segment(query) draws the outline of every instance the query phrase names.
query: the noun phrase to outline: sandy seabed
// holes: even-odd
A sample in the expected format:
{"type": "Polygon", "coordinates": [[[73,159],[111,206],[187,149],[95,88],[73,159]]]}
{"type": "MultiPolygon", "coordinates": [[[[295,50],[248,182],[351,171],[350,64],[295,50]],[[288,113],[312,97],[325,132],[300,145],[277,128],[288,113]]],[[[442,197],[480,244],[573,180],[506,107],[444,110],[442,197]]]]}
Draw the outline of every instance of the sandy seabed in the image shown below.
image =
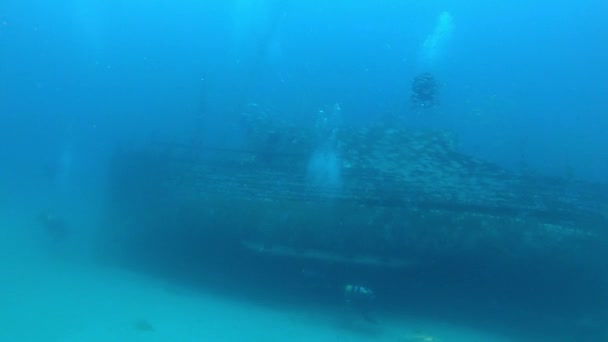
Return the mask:
{"type": "Polygon", "coordinates": [[[3,229],[0,235],[0,341],[28,342],[33,341],[56,342],[137,341],[331,341],[444,342],[501,342],[509,339],[442,322],[423,321],[410,317],[381,317],[380,322],[375,324],[368,323],[340,308],[327,308],[312,304],[306,307],[290,305],[279,307],[254,301],[248,301],[169,283],[165,280],[95,263],[88,260],[53,256],[39,246],[15,235],[10,231],[28,231],[24,223],[4,222],[3,226],[16,225],[15,229],[3,229]]]}

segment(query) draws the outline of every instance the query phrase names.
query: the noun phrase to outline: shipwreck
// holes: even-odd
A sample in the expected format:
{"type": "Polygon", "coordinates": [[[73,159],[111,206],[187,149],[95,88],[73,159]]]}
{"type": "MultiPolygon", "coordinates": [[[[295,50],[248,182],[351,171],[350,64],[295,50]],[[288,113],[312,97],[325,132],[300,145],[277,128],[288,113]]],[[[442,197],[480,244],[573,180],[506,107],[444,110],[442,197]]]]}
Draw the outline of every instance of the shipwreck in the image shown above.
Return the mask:
{"type": "Polygon", "coordinates": [[[546,258],[565,264],[604,256],[608,215],[608,186],[575,181],[520,174],[458,152],[452,137],[444,133],[415,131],[389,124],[325,130],[315,127],[308,129],[253,116],[243,116],[247,140],[238,148],[209,147],[199,143],[154,143],[145,148],[117,151],[110,168],[108,206],[117,227],[129,233],[124,236],[140,243],[155,234],[166,237],[161,242],[183,233],[195,240],[199,250],[229,251],[242,250],[275,258],[397,269],[456,260],[481,259],[504,263],[546,258]],[[329,169],[317,174],[311,168],[329,169]]]}

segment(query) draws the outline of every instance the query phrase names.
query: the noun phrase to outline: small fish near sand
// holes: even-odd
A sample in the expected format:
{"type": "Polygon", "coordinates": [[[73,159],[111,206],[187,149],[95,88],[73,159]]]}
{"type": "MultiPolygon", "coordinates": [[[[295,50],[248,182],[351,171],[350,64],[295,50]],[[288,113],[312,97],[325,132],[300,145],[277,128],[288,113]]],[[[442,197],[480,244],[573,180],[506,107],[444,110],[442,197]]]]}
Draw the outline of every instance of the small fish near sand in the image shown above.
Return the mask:
{"type": "Polygon", "coordinates": [[[401,341],[404,342],[441,342],[439,339],[430,335],[424,334],[415,334],[413,335],[407,335],[402,337],[401,341]]]}
{"type": "Polygon", "coordinates": [[[138,331],[143,332],[153,332],[156,330],[148,321],[144,320],[138,320],[133,323],[133,328],[138,331]]]}

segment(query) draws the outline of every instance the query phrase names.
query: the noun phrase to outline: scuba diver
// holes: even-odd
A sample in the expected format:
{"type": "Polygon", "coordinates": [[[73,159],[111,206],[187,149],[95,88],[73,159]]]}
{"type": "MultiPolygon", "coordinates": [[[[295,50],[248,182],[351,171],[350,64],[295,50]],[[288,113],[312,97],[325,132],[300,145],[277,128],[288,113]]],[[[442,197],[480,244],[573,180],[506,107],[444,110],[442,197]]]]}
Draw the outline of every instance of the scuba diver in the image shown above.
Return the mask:
{"type": "Polygon", "coordinates": [[[433,75],[429,72],[425,72],[418,75],[413,79],[411,87],[411,91],[410,100],[412,108],[428,108],[432,107],[436,105],[436,101],[437,83],[433,75]]]}
{"type": "Polygon", "coordinates": [[[69,228],[67,223],[62,217],[46,213],[38,215],[37,219],[45,234],[49,237],[51,241],[56,242],[56,243],[67,239],[69,234],[69,228]]]}
{"type": "Polygon", "coordinates": [[[372,309],[375,299],[375,294],[370,288],[358,285],[347,284],[344,288],[344,293],[346,304],[356,310],[360,312],[365,320],[371,323],[377,323],[377,321],[371,314],[372,309]]]}

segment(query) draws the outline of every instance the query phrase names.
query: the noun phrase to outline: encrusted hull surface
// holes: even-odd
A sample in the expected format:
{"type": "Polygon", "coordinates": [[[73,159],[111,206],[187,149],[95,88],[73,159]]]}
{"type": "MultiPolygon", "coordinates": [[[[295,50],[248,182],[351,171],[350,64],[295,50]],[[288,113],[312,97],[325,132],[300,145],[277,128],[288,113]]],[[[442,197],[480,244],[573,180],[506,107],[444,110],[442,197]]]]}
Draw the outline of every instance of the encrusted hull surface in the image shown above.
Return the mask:
{"type": "Polygon", "coordinates": [[[309,259],[334,263],[357,263],[379,267],[404,267],[458,258],[495,258],[502,261],[520,261],[526,258],[592,258],[595,253],[604,253],[608,210],[608,192],[604,186],[515,174],[483,161],[458,153],[447,136],[436,133],[420,133],[377,126],[343,133],[331,149],[333,161],[339,161],[337,174],[329,182],[311,177],[310,162],[319,145],[312,134],[286,130],[284,134],[252,132],[248,149],[214,149],[193,145],[155,145],[143,150],[124,152],[115,157],[111,179],[114,210],[157,226],[172,221],[166,229],[178,234],[180,230],[195,230],[198,236],[278,257],[309,259]]]}

